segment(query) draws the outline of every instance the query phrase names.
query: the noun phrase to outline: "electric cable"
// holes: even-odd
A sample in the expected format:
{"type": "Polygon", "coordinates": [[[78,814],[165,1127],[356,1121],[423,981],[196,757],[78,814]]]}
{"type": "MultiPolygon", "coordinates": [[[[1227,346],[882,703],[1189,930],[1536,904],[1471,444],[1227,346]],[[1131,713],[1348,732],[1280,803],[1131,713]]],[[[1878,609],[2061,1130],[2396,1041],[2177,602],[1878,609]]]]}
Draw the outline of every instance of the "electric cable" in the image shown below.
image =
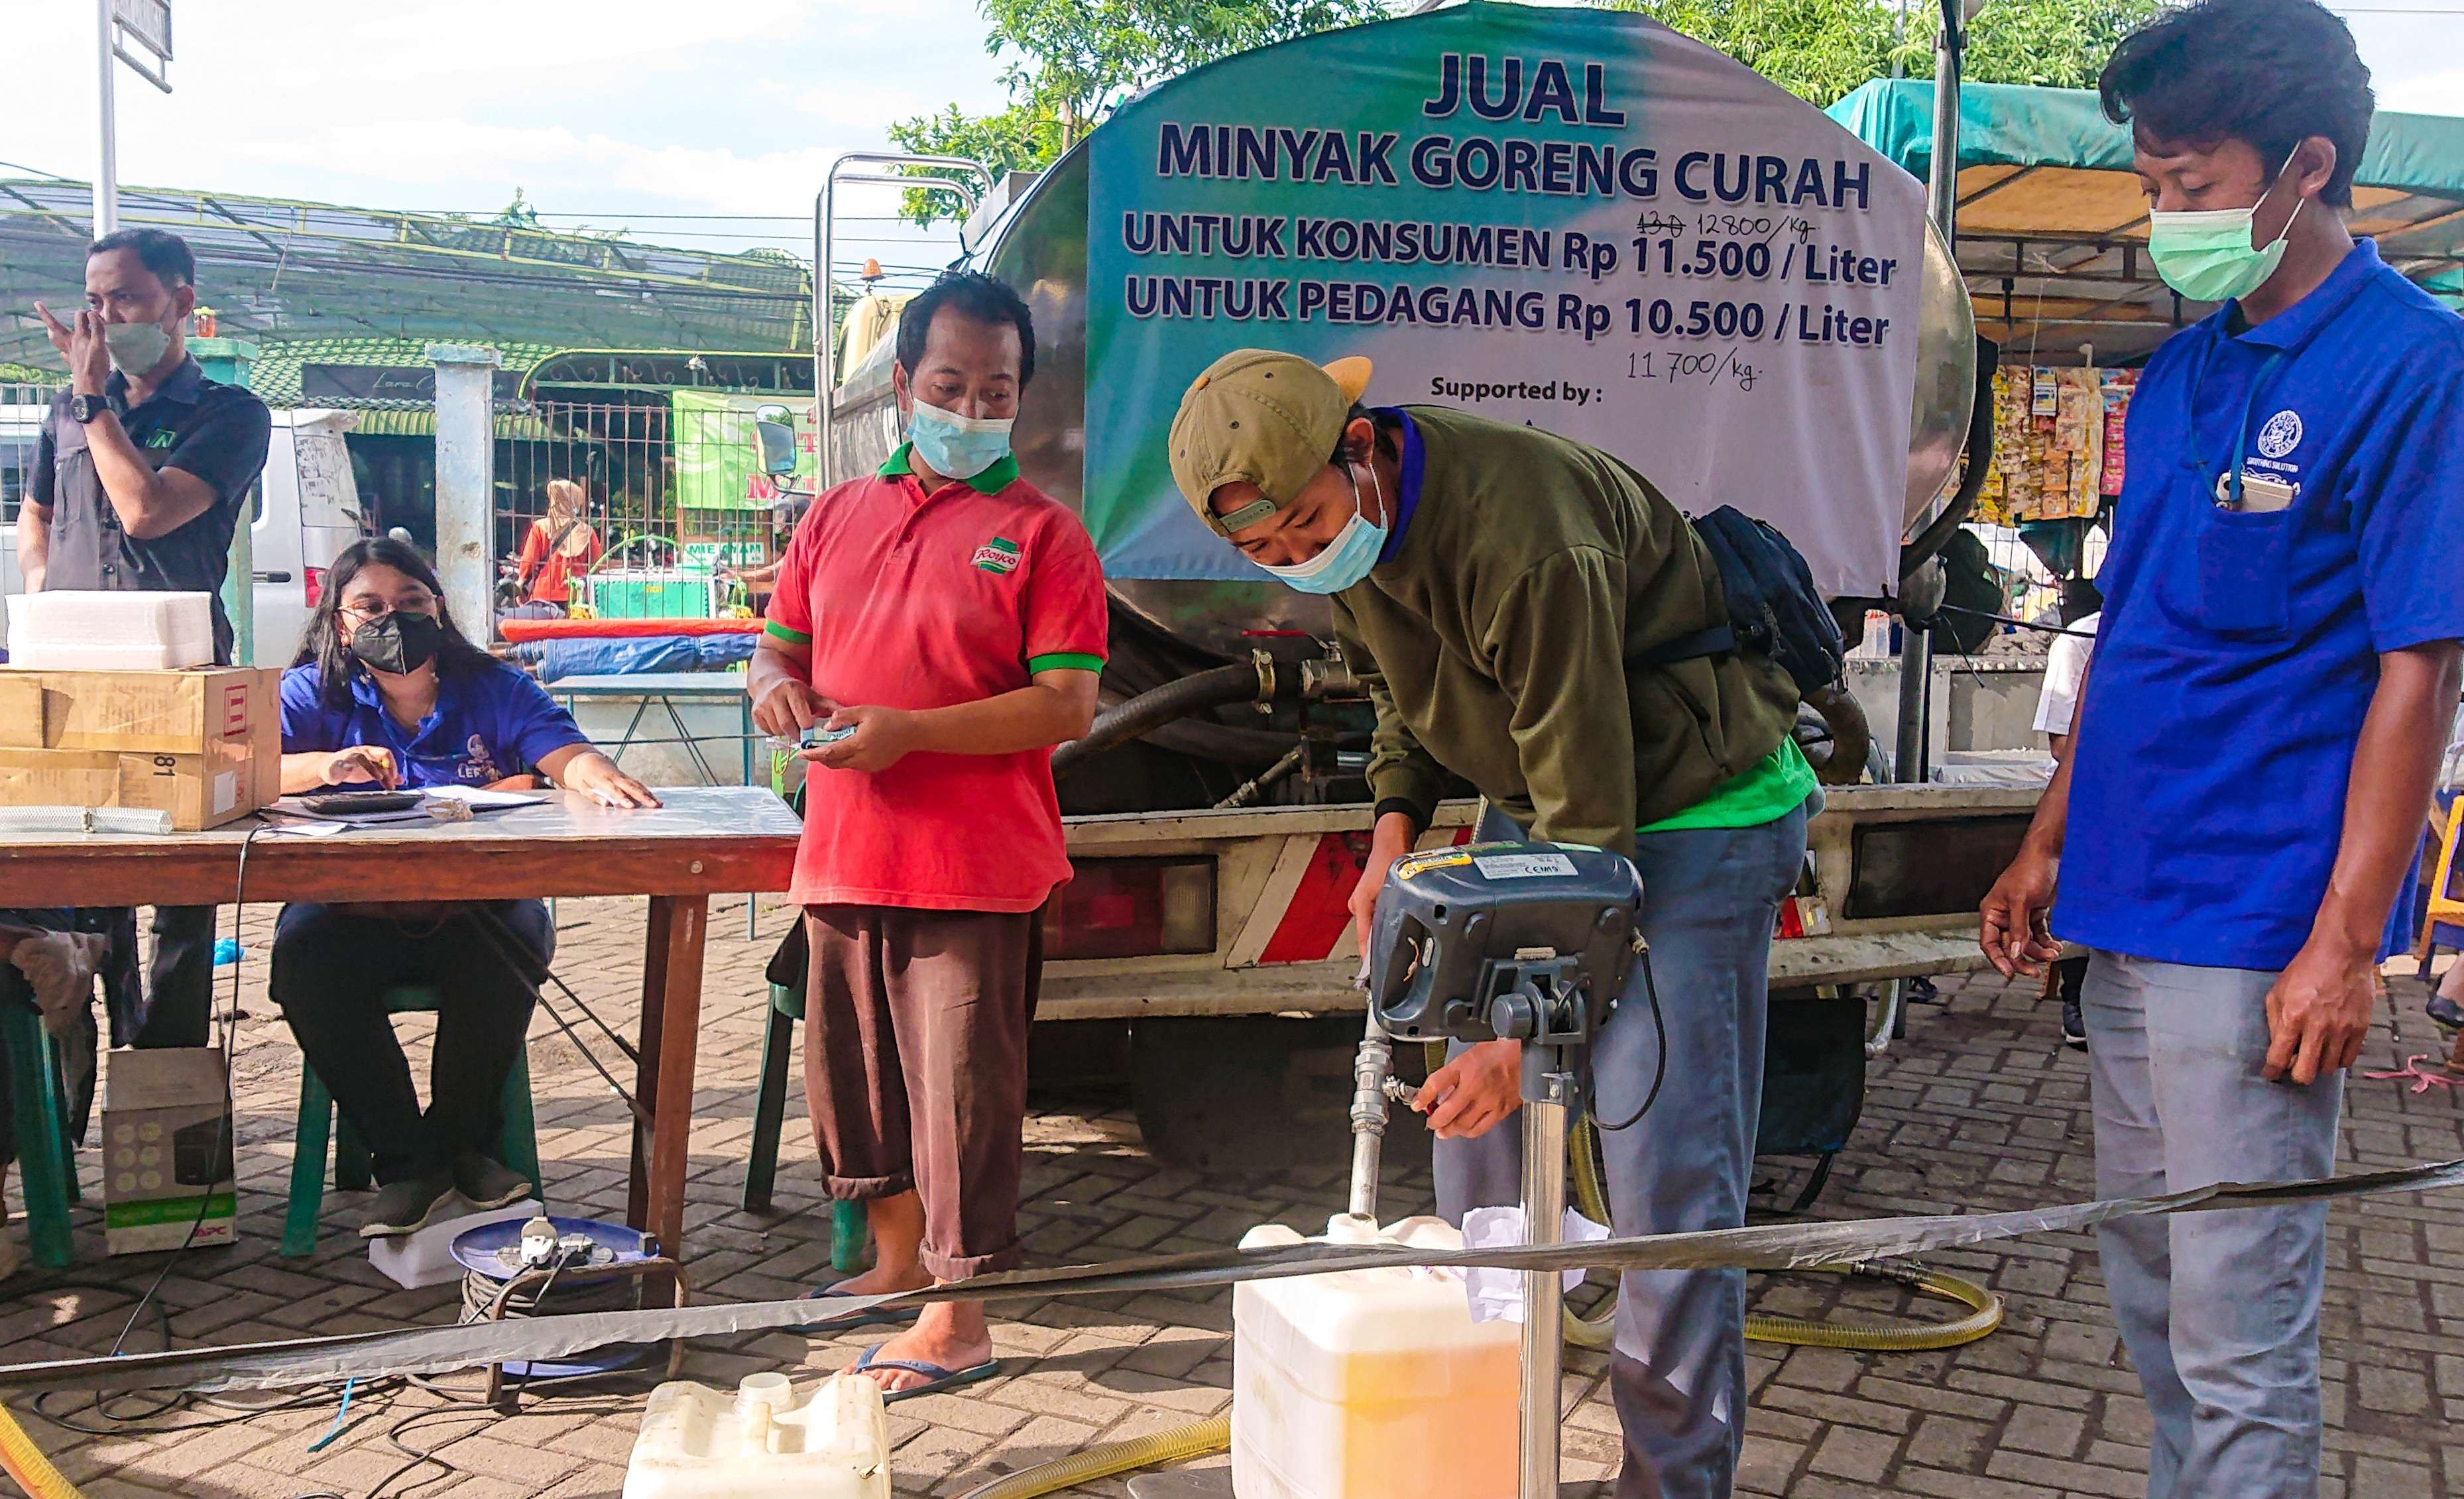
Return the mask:
{"type": "MultiPolygon", "coordinates": [[[[547,966],[524,952],[518,940],[494,909],[482,905],[470,908],[473,923],[501,961],[537,991],[540,981],[551,983],[571,1001],[638,1066],[640,1052],[622,1038],[547,966]]],[[[538,1000],[584,1059],[603,1079],[637,1120],[646,1126],[653,1122],[646,1107],[603,1065],[581,1036],[555,1007],[547,1003],[544,992],[538,992],[538,1000]]]]}
{"type": "MultiPolygon", "coordinates": [[[[132,1427],[190,1405],[193,1398],[184,1392],[159,1397],[139,1397],[145,1408],[136,1414],[121,1414],[112,1407],[127,1396],[111,1397],[94,1391],[84,1404],[60,1413],[47,1407],[44,1397],[36,1397],[32,1408],[46,1421],[82,1434],[126,1435],[132,1427]],[[77,1421],[90,1412],[109,1425],[102,1427],[81,1425],[77,1421]]],[[[180,1245],[168,1252],[147,1289],[138,1296],[107,1355],[117,1358],[149,1307],[157,1313],[163,1348],[168,1350],[175,1340],[169,1312],[157,1299],[169,1275],[192,1247],[215,1201],[217,1182],[208,1181],[199,1196],[197,1209],[180,1245]]],[[[230,1007],[217,1018],[225,1071],[222,1108],[209,1162],[220,1163],[232,1149],[235,1107],[233,1076],[236,1026],[241,991],[241,962],[235,957],[231,968],[230,1007]]],[[[233,935],[235,947],[244,912],[246,867],[254,840],[271,826],[260,821],[242,838],[235,866],[233,935]]],[[[74,1282],[45,1288],[94,1287],[92,1282],[74,1282]]],[[[95,1287],[125,1293],[125,1287],[95,1287]]],[[[209,1004],[211,1008],[211,981],[209,977],[209,1004]]],[[[219,1420],[200,1425],[230,1423],[219,1420]]]]}
{"type": "Polygon", "coordinates": [[[1937,613],[1956,614],[2043,633],[2090,640],[2096,639],[2095,633],[2066,626],[2047,624],[2000,614],[1945,603],[1937,606],[1937,613]]]}
{"type": "MultiPolygon", "coordinates": [[[[1619,1124],[1596,1126],[1603,1132],[1616,1133],[1633,1127],[1652,1109],[1665,1082],[1667,1064],[1667,1034],[1647,943],[1638,942],[1639,959],[1642,968],[1645,993],[1653,1022],[1656,1040],[1656,1054],[1654,1077],[1645,1097],[1633,1115],[1619,1124]]],[[[1593,1088],[1594,1097],[1597,1095],[1596,1078],[1593,1088]]],[[[1604,1217],[1595,1221],[1607,1222],[1604,1217]]]]}

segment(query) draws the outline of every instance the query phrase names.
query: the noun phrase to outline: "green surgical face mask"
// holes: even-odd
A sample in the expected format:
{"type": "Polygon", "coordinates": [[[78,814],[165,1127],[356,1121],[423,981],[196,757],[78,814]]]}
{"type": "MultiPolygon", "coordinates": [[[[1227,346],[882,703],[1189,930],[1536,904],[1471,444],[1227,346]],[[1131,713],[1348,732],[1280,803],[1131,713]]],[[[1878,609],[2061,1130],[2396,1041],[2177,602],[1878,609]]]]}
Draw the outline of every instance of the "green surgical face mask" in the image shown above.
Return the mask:
{"type": "Polygon", "coordinates": [[[2252,246],[2256,205],[2247,208],[2197,211],[2150,212],[2148,251],[2161,279],[2185,297],[2199,302],[2221,302],[2245,296],[2265,283],[2280,264],[2288,247],[2290,230],[2302,206],[2299,204],[2280,233],[2263,249],[2252,246]]]}

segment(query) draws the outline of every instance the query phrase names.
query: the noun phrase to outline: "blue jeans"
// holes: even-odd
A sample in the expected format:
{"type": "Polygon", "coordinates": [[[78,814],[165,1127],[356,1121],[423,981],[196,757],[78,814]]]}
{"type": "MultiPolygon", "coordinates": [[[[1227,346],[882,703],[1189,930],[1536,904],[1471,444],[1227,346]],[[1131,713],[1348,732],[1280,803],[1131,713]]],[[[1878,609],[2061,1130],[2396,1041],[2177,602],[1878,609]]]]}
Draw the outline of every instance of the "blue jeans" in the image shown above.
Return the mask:
{"type": "MultiPolygon", "coordinates": [[[[1778,908],[1802,868],[1810,804],[1761,827],[1659,832],[1639,837],[1636,861],[1645,891],[1642,927],[1666,1031],[1668,1058],[1664,1083],[1649,1117],[1601,1137],[1614,1230],[1623,1236],[1731,1227],[1744,1224],[1764,1069],[1769,952],[1778,908]]],[[[1739,1271],[1626,1272],[1621,1280],[1610,1384],[1626,1445],[1617,1499],[1721,1499],[1732,1490],[1748,1403],[1742,1332],[1746,1280],[1739,1271]]],[[[1595,1113],[1609,1123],[1632,1118],[1650,1087],[1658,1060],[1641,964],[1638,964],[1594,1050],[1595,1113]]],[[[1440,1213],[1458,1225],[1466,1208],[1520,1202],[1520,1114],[1476,1139],[1438,1141],[1435,1168],[1440,1213]]],[[[1478,832],[1483,838],[1518,836],[1493,813],[1478,832]]]]}
{"type": "MultiPolygon", "coordinates": [[[[2322,1444],[2318,1346],[2325,1204],[2139,1218],[2100,1227],[2100,1249],[2110,1300],[2152,1415],[2149,1499],[2310,1499],[2317,1494],[2322,1444]]],[[[2263,1003],[2277,973],[2169,964],[2096,951],[2081,991],[2092,1077],[2098,1195],[2102,1198],[2147,1196],[2216,1184],[2323,1177],[2333,1171],[2343,1073],[2328,1073],[2307,1087],[2264,1081],[2260,1071],[2270,1040],[2263,1003]]]]}

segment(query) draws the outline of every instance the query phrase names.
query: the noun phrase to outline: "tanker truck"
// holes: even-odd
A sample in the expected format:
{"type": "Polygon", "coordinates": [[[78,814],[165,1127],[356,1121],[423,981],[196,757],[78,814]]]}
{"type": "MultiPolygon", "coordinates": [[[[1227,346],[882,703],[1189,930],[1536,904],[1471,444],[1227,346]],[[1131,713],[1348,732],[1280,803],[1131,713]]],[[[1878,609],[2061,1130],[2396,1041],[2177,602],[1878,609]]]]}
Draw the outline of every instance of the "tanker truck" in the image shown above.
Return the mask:
{"type": "MultiPolygon", "coordinates": [[[[1171,489],[1161,446],[1181,390],[1217,355],[1246,344],[1375,359],[1371,402],[1436,402],[1540,424],[1618,453],[1693,515],[1731,503],[1788,533],[1853,634],[1957,523],[1953,475],[1965,448],[1982,474],[1978,339],[1949,250],[1925,218],[1923,185],[1811,107],[1716,52],[1632,14],[1481,3],[1288,42],[1200,68],[1131,100],[1029,185],[979,213],[965,261],[1020,290],[1034,313],[1039,357],[1013,435],[1024,477],[1080,511],[1107,567],[1112,637],[1094,731],[1054,757],[1075,876],[1048,907],[1040,1022],[1089,1022],[1108,1052],[1126,1045],[1140,1122],[1158,1150],[1199,1164],[1240,1164],[1240,1142],[1306,1115],[1338,1146],[1359,1005],[1357,938],[1346,904],[1369,845],[1368,705],[1332,646],[1328,603],[1272,582],[1204,531],[1171,489]]],[[[1819,693],[1798,734],[1829,784],[1803,877],[1773,935],[1772,996],[1821,1035],[1813,1071],[1860,1087],[1864,1054],[1889,1044],[1903,981],[1974,966],[1973,910],[2023,833],[2035,790],[1881,784],[1852,699],[1819,693]]],[[[900,439],[887,337],[843,378],[818,354],[823,473],[834,483],[875,468],[900,439]]],[[[1446,802],[1425,844],[1467,841],[1475,803],[1446,802]]]]}

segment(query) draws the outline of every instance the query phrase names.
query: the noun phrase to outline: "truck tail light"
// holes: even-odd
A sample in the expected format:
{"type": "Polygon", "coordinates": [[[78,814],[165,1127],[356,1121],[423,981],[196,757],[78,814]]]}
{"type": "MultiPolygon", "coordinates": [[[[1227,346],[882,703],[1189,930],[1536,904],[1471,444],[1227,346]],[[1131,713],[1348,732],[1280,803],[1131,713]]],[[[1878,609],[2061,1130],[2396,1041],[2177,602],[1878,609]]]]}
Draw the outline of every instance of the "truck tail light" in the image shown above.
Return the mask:
{"type": "Polygon", "coordinates": [[[314,567],[305,567],[301,574],[304,605],[313,611],[319,604],[326,584],[327,569],[314,567]]]}
{"type": "Polygon", "coordinates": [[[1042,915],[1045,957],[1055,961],[1211,953],[1216,948],[1216,877],[1212,858],[1081,858],[1073,861],[1074,878],[1055,892],[1042,915]]]}

